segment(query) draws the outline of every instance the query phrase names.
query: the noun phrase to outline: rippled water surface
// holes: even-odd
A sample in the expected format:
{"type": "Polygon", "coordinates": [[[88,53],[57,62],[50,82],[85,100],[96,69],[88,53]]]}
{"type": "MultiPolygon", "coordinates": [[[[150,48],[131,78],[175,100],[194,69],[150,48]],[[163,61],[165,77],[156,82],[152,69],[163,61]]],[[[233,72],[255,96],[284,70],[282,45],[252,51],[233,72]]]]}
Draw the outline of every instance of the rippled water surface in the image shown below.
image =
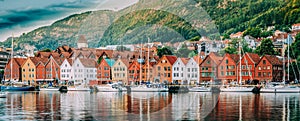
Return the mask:
{"type": "Polygon", "coordinates": [[[10,92],[7,94],[7,98],[0,98],[0,120],[129,120],[184,120],[266,120],[300,120],[300,94],[296,93],[297,94],[273,94],[269,93],[256,95],[251,93],[222,93],[218,94],[212,93],[182,93],[178,94],[162,93],[147,93],[143,92],[137,93],[118,93],[100,92],[96,93],[84,92],[70,92],[66,93],[52,92],[10,92]]]}

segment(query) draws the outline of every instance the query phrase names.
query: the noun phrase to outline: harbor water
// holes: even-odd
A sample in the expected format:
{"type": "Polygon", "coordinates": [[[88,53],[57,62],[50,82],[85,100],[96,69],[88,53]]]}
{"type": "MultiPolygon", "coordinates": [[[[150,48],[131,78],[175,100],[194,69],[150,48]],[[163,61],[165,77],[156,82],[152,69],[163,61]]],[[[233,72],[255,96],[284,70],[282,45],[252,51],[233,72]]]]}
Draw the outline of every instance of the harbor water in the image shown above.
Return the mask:
{"type": "Polygon", "coordinates": [[[227,93],[195,92],[173,94],[165,92],[153,92],[149,93],[143,92],[130,93],[106,92],[104,93],[100,92],[96,93],[84,92],[69,92],[65,93],[41,91],[39,92],[8,92],[6,98],[0,98],[0,120],[114,120],[125,120],[129,121],[134,120],[209,120],[300,120],[300,93],[266,93],[262,94],[244,93],[227,93]]]}

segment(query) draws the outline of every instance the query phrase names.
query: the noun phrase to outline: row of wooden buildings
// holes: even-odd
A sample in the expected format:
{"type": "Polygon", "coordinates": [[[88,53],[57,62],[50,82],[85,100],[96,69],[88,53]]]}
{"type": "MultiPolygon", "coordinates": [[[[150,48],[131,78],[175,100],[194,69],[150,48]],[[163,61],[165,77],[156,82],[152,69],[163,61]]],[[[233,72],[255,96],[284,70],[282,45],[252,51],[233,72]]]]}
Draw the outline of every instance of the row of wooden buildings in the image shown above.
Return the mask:
{"type": "Polygon", "coordinates": [[[243,55],[231,54],[227,54],[221,56],[213,52],[204,57],[198,55],[191,58],[182,58],[170,55],[165,55],[160,58],[156,56],[153,50],[146,49],[142,52],[130,51],[117,51],[86,48],[76,49],[66,46],[62,46],[51,52],[38,52],[35,57],[23,58],[13,58],[8,62],[4,71],[4,76],[6,81],[16,81],[33,84],[49,82],[66,82],[73,81],[78,83],[101,84],[112,82],[121,82],[125,84],[148,82],[169,83],[192,84],[204,82],[211,82],[216,80],[220,80],[226,83],[240,80],[243,82],[250,80],[269,81],[279,81],[283,79],[283,64],[281,59],[275,56],[267,55],[260,57],[259,55],[252,53],[247,53],[243,55]]]}

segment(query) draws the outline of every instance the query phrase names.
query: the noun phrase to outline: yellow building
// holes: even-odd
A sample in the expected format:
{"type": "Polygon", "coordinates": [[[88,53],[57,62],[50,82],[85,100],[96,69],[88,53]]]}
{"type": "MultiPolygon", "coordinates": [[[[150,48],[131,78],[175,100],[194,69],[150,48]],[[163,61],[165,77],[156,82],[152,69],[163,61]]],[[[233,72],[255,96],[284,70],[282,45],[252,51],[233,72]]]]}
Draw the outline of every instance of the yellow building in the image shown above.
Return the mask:
{"type": "Polygon", "coordinates": [[[37,57],[29,57],[25,62],[21,67],[22,78],[22,82],[25,83],[29,84],[31,85],[36,84],[36,66],[39,61],[39,58],[37,57]]]}

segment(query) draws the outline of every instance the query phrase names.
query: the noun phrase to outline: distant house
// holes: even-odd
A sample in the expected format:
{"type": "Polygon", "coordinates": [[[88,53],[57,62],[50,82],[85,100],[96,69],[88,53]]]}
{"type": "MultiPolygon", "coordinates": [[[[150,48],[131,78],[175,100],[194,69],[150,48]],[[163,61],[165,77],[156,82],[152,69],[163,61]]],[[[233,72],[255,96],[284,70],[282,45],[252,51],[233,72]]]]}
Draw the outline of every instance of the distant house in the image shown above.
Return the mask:
{"type": "Polygon", "coordinates": [[[36,66],[36,80],[38,84],[44,83],[46,80],[45,81],[46,77],[46,64],[48,63],[49,59],[47,58],[40,58],[40,60],[36,66]]]}
{"type": "Polygon", "coordinates": [[[22,69],[22,82],[27,84],[31,84],[30,85],[36,84],[36,65],[39,63],[40,59],[41,58],[35,57],[29,57],[23,64],[21,67],[22,69]]]}
{"type": "Polygon", "coordinates": [[[292,27],[292,31],[300,31],[300,23],[296,23],[298,24],[293,24],[292,27]]]}
{"type": "Polygon", "coordinates": [[[143,80],[141,80],[141,71],[140,71],[142,66],[144,66],[136,61],[134,61],[129,65],[128,70],[128,75],[129,73],[128,77],[130,82],[135,82],[133,83],[138,84],[143,83],[143,80]]]}
{"type": "Polygon", "coordinates": [[[234,34],[231,34],[230,37],[231,39],[238,38],[242,38],[243,36],[243,32],[238,32],[234,34]]]}
{"type": "Polygon", "coordinates": [[[13,58],[9,60],[5,67],[4,72],[4,77],[6,81],[10,80],[15,81],[21,81],[22,77],[21,72],[21,67],[26,60],[27,59],[21,58],[13,58]]]}
{"type": "Polygon", "coordinates": [[[154,77],[155,82],[159,81],[161,83],[172,83],[172,67],[175,62],[178,59],[176,58],[178,57],[169,55],[165,55],[161,57],[157,64],[155,70],[156,68],[155,73],[155,79],[154,77]]]}
{"type": "MultiPolygon", "coordinates": [[[[244,54],[241,60],[237,63],[237,67],[239,67],[241,62],[241,66],[242,72],[241,71],[242,79],[244,81],[250,80],[251,81],[255,79],[255,68],[259,62],[260,60],[260,56],[258,54],[252,53],[248,53],[244,54]]],[[[239,69],[237,74],[238,76],[238,81],[240,77],[240,71],[239,69]]]]}
{"type": "Polygon", "coordinates": [[[194,58],[190,58],[187,63],[186,66],[186,78],[188,82],[186,83],[189,84],[194,84],[199,83],[199,61],[200,63],[199,58],[200,60],[199,56],[195,56],[194,58]],[[198,59],[195,58],[199,57],[198,58],[198,59]]]}
{"type": "Polygon", "coordinates": [[[95,60],[91,59],[89,59],[77,58],[74,62],[72,66],[72,67],[74,70],[74,75],[73,80],[74,78],[74,84],[89,84],[90,81],[94,81],[97,80],[96,73],[97,75],[97,64],[95,60]]]}
{"type": "Polygon", "coordinates": [[[60,80],[64,82],[66,82],[73,79],[73,74],[74,76],[73,72],[72,65],[73,64],[72,59],[64,59],[64,60],[60,66],[60,78],[61,76],[60,80]]]}
{"type": "Polygon", "coordinates": [[[116,60],[110,59],[102,59],[100,63],[97,67],[97,80],[99,81],[98,84],[105,84],[111,81],[112,80],[111,75],[111,67],[114,65],[115,61],[116,60]]]}
{"type": "Polygon", "coordinates": [[[80,35],[77,43],[77,47],[80,48],[87,48],[88,46],[88,45],[87,41],[84,35],[80,35]]]}
{"type": "Polygon", "coordinates": [[[211,82],[215,80],[216,78],[217,80],[217,68],[223,58],[223,57],[220,56],[216,53],[213,52],[211,53],[207,56],[205,58],[200,64],[200,76],[201,82],[211,82]]]}
{"type": "Polygon", "coordinates": [[[128,71],[129,63],[127,59],[118,59],[111,68],[112,74],[112,80],[115,82],[121,82],[126,85],[127,84],[131,84],[132,82],[128,80],[128,71]]]}
{"type": "Polygon", "coordinates": [[[264,55],[260,60],[257,66],[256,65],[255,79],[260,81],[264,81],[268,82],[273,81],[282,81],[283,79],[283,63],[280,59],[275,56],[271,55],[264,55]]]}
{"type": "Polygon", "coordinates": [[[177,59],[174,63],[172,67],[172,82],[176,84],[186,84],[188,83],[187,79],[187,75],[186,71],[187,73],[186,65],[188,61],[188,58],[177,58],[177,59]]]}
{"type": "Polygon", "coordinates": [[[226,53],[223,57],[223,58],[218,66],[218,79],[221,79],[223,83],[228,84],[226,83],[235,82],[233,81],[237,82],[239,81],[237,77],[237,72],[238,74],[239,69],[237,65],[237,63],[239,60],[239,55],[237,54],[230,54],[226,53]]]}
{"type": "Polygon", "coordinates": [[[147,61],[142,67],[142,80],[145,82],[155,82],[154,79],[155,68],[156,62],[149,62],[147,61]]]}

